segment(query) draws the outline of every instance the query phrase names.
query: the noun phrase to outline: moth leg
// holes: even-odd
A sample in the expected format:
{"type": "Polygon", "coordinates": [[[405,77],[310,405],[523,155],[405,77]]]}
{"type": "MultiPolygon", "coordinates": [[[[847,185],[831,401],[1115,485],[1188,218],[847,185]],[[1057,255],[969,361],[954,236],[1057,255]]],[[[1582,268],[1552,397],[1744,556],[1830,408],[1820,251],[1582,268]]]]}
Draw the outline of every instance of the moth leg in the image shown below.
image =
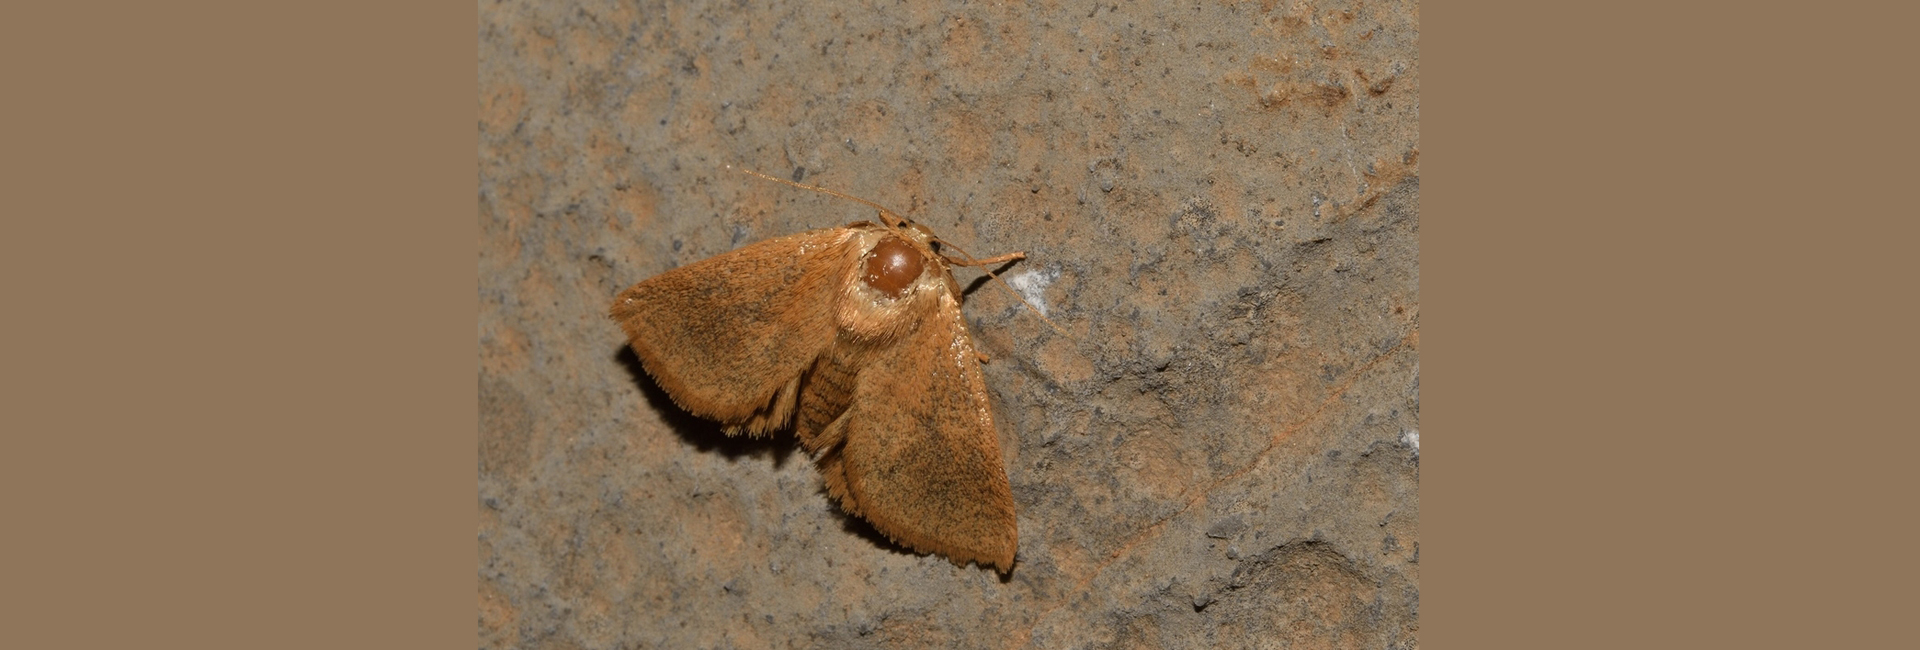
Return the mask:
{"type": "Polygon", "coordinates": [[[961,260],[947,257],[948,262],[957,266],[981,266],[998,264],[1012,261],[1025,259],[1025,255],[1023,251],[1004,254],[990,258],[961,260]]]}
{"type": "Polygon", "coordinates": [[[976,350],[975,353],[980,363],[985,364],[990,362],[990,357],[983,352],[976,350]]]}

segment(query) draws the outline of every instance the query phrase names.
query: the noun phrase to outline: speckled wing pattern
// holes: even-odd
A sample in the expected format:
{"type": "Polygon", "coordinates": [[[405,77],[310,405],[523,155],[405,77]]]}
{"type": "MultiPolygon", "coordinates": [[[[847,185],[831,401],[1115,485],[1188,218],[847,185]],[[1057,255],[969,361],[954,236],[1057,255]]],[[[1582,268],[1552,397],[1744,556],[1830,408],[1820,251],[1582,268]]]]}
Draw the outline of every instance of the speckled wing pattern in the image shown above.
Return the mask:
{"type": "MultiPolygon", "coordinates": [[[[889,344],[869,351],[854,380],[849,408],[815,437],[810,447],[839,445],[821,456],[820,465],[830,491],[845,508],[870,521],[881,533],[915,550],[940,554],[960,564],[969,561],[1011,570],[1017,544],[1015,510],[978,358],[960,313],[958,301],[944,287],[930,294],[916,329],[889,344]]],[[[842,337],[841,346],[853,343],[842,337]]]]}
{"type": "Polygon", "coordinates": [[[752,433],[766,433],[787,424],[801,376],[835,340],[836,328],[828,305],[837,299],[846,267],[857,263],[860,255],[846,228],[827,228],[768,240],[662,273],[625,290],[615,298],[610,316],[620,324],[646,370],[677,404],[691,413],[752,433]]]}

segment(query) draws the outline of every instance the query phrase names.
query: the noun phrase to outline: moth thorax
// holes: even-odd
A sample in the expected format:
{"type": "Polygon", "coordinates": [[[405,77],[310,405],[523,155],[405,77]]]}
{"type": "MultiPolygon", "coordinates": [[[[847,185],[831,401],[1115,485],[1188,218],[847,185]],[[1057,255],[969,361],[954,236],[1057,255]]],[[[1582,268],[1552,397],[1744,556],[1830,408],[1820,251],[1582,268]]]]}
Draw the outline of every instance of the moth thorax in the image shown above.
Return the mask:
{"type": "Polygon", "coordinates": [[[883,238],[870,250],[866,259],[863,280],[867,285],[893,298],[897,298],[918,279],[924,268],[924,260],[920,252],[910,244],[896,237],[890,235],[883,238]]]}

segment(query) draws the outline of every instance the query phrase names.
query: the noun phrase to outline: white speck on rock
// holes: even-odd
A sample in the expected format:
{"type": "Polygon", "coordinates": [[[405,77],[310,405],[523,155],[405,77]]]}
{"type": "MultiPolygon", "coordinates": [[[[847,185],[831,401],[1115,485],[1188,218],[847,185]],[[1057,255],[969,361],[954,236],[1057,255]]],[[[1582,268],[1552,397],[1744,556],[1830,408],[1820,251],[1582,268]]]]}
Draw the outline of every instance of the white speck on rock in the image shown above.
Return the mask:
{"type": "Polygon", "coordinates": [[[1419,453],[1419,447],[1420,435],[1417,430],[1409,430],[1403,433],[1402,438],[1403,443],[1412,449],[1414,456],[1417,457],[1419,453]]]}
{"type": "Polygon", "coordinates": [[[1047,315],[1049,310],[1044,298],[1044,289],[1056,280],[1061,273],[1058,268],[1025,271],[1006,276],[1006,282],[1028,302],[1032,304],[1043,316],[1047,315]]]}

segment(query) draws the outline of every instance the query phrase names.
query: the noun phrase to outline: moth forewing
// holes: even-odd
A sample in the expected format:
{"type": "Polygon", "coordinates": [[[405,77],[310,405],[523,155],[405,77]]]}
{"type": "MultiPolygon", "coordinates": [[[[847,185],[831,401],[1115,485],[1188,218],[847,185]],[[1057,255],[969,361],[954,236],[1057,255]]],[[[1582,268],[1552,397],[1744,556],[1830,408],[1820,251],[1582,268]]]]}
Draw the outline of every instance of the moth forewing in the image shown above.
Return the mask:
{"type": "Polygon", "coordinates": [[[847,248],[843,229],[821,229],[768,240],[664,272],[623,290],[614,300],[609,316],[621,326],[644,369],[678,406],[694,414],[749,431],[769,431],[785,424],[775,397],[798,378],[833,341],[837,329],[830,314],[819,307],[831,302],[844,280],[832,271],[857,252],[847,248]]]}

